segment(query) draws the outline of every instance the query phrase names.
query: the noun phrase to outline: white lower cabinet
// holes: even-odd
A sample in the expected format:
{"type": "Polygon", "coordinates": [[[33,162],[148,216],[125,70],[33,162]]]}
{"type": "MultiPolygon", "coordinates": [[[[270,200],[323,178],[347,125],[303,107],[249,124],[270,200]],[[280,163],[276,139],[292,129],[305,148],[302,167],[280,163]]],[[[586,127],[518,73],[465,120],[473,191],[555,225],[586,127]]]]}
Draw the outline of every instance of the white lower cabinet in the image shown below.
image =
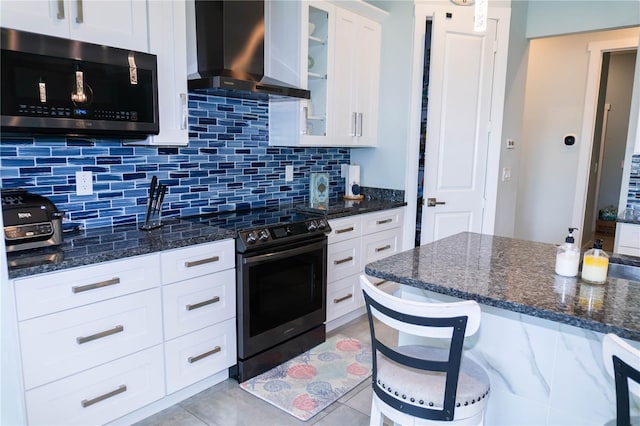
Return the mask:
{"type": "Polygon", "coordinates": [[[234,317],[230,319],[174,339],[165,343],[167,393],[170,394],[209,376],[214,372],[221,371],[236,363],[236,322],[234,317]]]}
{"type": "Polygon", "coordinates": [[[164,397],[164,383],[162,346],[158,345],[153,347],[113,361],[83,372],[31,390],[26,391],[27,422],[32,425],[89,425],[102,424],[122,416],[136,409],[164,397]]]}
{"type": "Polygon", "coordinates": [[[620,254],[635,256],[640,256],[640,224],[626,223],[618,223],[616,232],[614,252],[620,254]]]}
{"type": "Polygon", "coordinates": [[[21,322],[19,328],[24,374],[25,387],[29,389],[132,353],[148,347],[162,343],[161,309],[159,288],[146,291],[21,322]]]}
{"type": "Polygon", "coordinates": [[[226,369],[236,363],[236,337],[235,316],[236,312],[235,273],[235,245],[233,239],[162,253],[163,273],[163,289],[166,371],[167,385],[167,395],[199,381],[213,374],[226,369]]]}
{"type": "MultiPolygon", "coordinates": [[[[328,237],[327,294],[327,323],[359,310],[364,304],[359,282],[359,277],[367,264],[394,254],[401,250],[402,223],[403,208],[394,209],[330,220],[331,232],[328,237]]],[[[375,282],[384,286],[382,279],[375,282]]]]}
{"type": "Polygon", "coordinates": [[[120,418],[170,394],[212,376],[219,375],[236,362],[235,295],[235,244],[229,239],[159,253],[17,279],[13,282],[15,294],[27,420],[29,424],[104,424],[120,418]]]}

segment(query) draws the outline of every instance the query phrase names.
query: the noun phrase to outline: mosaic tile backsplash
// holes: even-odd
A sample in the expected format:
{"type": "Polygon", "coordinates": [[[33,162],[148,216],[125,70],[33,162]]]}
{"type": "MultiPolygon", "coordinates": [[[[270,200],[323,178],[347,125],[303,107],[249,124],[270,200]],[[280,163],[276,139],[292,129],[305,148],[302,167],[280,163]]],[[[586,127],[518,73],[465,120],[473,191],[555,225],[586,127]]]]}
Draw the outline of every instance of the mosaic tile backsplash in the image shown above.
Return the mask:
{"type": "Polygon", "coordinates": [[[336,196],[344,193],[344,179],[340,178],[341,165],[350,163],[350,151],[346,148],[304,148],[272,147],[268,145],[268,102],[221,97],[191,93],[189,97],[189,146],[177,148],[126,146],[118,139],[70,138],[50,136],[26,137],[3,137],[0,146],[0,188],[22,188],[49,197],[59,209],[66,212],[67,219],[89,228],[141,222],[145,214],[149,183],[153,175],[169,187],[164,204],[163,217],[186,216],[220,211],[239,210],[281,204],[299,203],[308,201],[310,172],[328,172],[330,176],[330,192],[336,196]],[[75,192],[75,171],[91,171],[93,175],[94,194],[78,197],[75,192]],[[285,182],[285,165],[294,165],[294,181],[285,182]]]}
{"type": "Polygon", "coordinates": [[[631,208],[640,209],[640,153],[632,157],[630,172],[629,190],[628,195],[627,204],[627,208],[631,208]]]}

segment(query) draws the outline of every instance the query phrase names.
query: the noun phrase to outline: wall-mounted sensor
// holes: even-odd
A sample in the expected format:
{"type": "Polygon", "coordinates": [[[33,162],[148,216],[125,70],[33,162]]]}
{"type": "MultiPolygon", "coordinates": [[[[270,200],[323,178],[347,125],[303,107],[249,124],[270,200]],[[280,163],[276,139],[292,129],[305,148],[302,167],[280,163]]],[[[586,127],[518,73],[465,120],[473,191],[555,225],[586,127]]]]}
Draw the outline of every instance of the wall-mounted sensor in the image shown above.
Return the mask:
{"type": "Polygon", "coordinates": [[[574,134],[568,134],[564,136],[564,144],[568,146],[571,146],[575,144],[576,140],[576,135],[574,134]]]}

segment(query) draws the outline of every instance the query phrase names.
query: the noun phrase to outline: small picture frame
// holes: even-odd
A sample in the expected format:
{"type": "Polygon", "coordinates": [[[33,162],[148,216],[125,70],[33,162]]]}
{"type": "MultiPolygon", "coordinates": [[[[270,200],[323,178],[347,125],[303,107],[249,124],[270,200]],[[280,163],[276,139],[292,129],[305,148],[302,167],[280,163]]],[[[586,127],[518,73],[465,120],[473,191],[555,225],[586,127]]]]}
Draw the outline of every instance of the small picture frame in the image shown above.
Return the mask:
{"type": "Polygon", "coordinates": [[[325,209],[328,207],[329,199],[329,174],[325,172],[310,173],[310,191],[309,196],[311,208],[325,209]]]}

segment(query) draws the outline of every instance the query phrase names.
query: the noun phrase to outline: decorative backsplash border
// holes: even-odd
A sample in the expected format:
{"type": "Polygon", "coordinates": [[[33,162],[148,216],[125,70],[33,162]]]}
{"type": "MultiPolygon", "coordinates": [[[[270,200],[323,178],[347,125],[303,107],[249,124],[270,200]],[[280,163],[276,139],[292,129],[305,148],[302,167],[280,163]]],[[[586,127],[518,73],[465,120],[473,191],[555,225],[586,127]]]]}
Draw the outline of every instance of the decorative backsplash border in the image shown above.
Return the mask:
{"type": "Polygon", "coordinates": [[[120,139],[72,138],[49,136],[17,138],[4,136],[0,145],[0,188],[22,188],[49,197],[59,209],[66,212],[67,219],[89,228],[139,222],[143,220],[151,176],[156,175],[160,182],[169,186],[162,214],[166,217],[186,216],[221,211],[247,209],[272,205],[307,202],[310,172],[329,172],[331,194],[344,194],[344,179],[340,178],[341,164],[350,164],[349,148],[308,148],[274,147],[268,145],[268,106],[266,102],[189,93],[189,146],[179,148],[131,146],[123,145],[120,139]],[[75,191],[75,171],[93,171],[94,194],[87,196],[76,196],[75,191]],[[285,181],[285,165],[294,166],[294,179],[290,183],[285,181]]]}

